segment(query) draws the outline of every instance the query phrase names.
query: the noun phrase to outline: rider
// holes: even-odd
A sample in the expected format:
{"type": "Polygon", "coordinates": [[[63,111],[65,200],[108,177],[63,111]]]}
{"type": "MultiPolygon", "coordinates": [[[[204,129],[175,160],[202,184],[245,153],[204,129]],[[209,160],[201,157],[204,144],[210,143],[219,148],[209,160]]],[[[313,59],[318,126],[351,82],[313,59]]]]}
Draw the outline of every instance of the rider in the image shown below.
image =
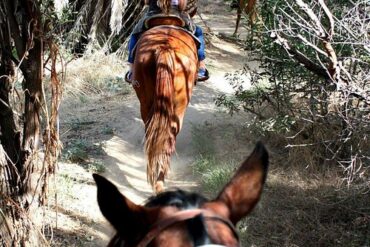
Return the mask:
{"type": "MultiPolygon", "coordinates": [[[[198,81],[200,81],[208,79],[208,71],[206,68],[204,60],[205,60],[205,43],[202,29],[198,25],[194,25],[189,15],[183,11],[186,9],[187,0],[171,0],[171,7],[176,10],[180,12],[180,16],[184,19],[187,28],[194,31],[194,35],[197,37],[200,42],[200,45],[198,49],[199,68],[198,71],[198,81]]],[[[145,31],[144,26],[144,21],[149,17],[157,14],[161,14],[162,12],[161,8],[156,4],[160,1],[154,0],[145,0],[145,5],[149,5],[148,10],[145,14],[143,18],[141,18],[134,28],[129,40],[128,45],[128,50],[129,54],[128,58],[129,66],[129,70],[126,75],[126,80],[130,81],[132,74],[132,66],[134,62],[134,54],[133,50],[142,32],[145,31]]]]}

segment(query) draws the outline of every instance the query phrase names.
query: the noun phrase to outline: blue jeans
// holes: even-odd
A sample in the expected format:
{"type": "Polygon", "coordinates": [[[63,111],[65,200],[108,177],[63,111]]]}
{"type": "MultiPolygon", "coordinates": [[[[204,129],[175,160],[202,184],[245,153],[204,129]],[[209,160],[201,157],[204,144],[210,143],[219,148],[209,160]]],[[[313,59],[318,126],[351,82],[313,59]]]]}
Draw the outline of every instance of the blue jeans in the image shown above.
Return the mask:
{"type": "Polygon", "coordinates": [[[197,24],[196,27],[194,35],[199,39],[200,43],[200,45],[197,52],[198,53],[198,57],[199,61],[201,61],[205,59],[205,42],[202,29],[197,24]]]}
{"type": "Polygon", "coordinates": [[[128,51],[129,53],[128,58],[128,62],[133,64],[134,62],[134,55],[133,50],[135,46],[138,41],[140,34],[141,33],[134,33],[136,34],[131,34],[128,44],[128,51]]]}
{"type": "MultiPolygon", "coordinates": [[[[200,45],[197,52],[199,61],[201,61],[205,59],[205,43],[202,29],[197,24],[196,27],[194,35],[199,39],[200,43],[200,45]]],[[[128,44],[128,53],[129,51],[128,62],[130,63],[134,63],[134,53],[132,52],[135,46],[139,39],[141,33],[131,34],[128,44]]]]}

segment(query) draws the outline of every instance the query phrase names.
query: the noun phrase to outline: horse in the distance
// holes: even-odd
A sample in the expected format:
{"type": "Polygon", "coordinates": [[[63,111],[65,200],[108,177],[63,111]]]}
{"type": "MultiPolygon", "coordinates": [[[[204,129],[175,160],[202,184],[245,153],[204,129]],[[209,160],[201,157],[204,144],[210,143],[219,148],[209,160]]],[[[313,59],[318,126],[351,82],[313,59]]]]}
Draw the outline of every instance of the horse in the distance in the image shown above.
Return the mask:
{"type": "Polygon", "coordinates": [[[262,144],[258,143],[250,156],[242,164],[228,184],[224,187],[216,198],[210,201],[198,194],[186,192],[181,190],[164,192],[150,198],[144,206],[135,204],[119,192],[113,184],[100,175],[93,175],[97,185],[98,203],[103,215],[110,222],[117,232],[110,242],[108,246],[115,247],[121,246],[126,247],[175,247],[208,246],[241,247],[235,225],[244,217],[250,213],[259,200],[267,174],[268,164],[268,153],[262,144]]]}
{"type": "Polygon", "coordinates": [[[140,102],[141,117],[145,125],[146,138],[145,139],[145,150],[147,158],[147,176],[148,180],[156,192],[162,191],[164,187],[164,180],[169,170],[171,154],[175,152],[175,147],[176,137],[182,126],[184,115],[188,104],[192,95],[192,90],[196,80],[198,64],[196,41],[187,31],[177,26],[182,26],[182,20],[174,17],[167,17],[165,18],[153,18],[146,24],[152,28],[144,32],[141,36],[136,47],[135,60],[133,70],[133,85],[140,102]]]}
{"type": "Polygon", "coordinates": [[[237,9],[237,16],[235,30],[233,35],[236,36],[237,34],[240,22],[241,16],[241,15],[244,11],[249,17],[250,24],[253,26],[255,24],[257,16],[256,8],[257,0],[235,0],[233,5],[231,6],[234,7],[237,9]]]}

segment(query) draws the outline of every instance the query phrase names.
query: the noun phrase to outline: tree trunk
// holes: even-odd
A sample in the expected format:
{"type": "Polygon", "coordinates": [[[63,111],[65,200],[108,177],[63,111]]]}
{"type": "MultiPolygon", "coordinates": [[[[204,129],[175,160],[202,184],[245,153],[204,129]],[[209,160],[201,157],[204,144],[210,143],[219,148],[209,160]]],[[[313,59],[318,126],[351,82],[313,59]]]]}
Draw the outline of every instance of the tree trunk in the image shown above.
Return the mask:
{"type": "MultiPolygon", "coordinates": [[[[6,246],[12,246],[12,233],[14,232],[14,228],[13,227],[10,223],[9,217],[7,217],[6,212],[0,211],[0,246],[8,247],[6,246]]],[[[5,173],[5,169],[8,165],[8,162],[6,156],[7,156],[5,151],[4,150],[2,145],[0,145],[0,174],[4,174],[5,173]]],[[[0,176],[0,189],[6,182],[5,178],[2,176],[0,176]]],[[[5,204],[6,206],[6,202],[0,197],[0,208],[1,210],[2,209],[5,204]]]]}
{"type": "Polygon", "coordinates": [[[39,144],[40,122],[40,112],[43,99],[42,92],[42,84],[43,58],[42,60],[43,45],[42,40],[34,39],[34,47],[29,52],[28,59],[22,63],[21,67],[24,77],[25,107],[24,120],[23,141],[22,146],[21,165],[19,168],[19,172],[21,176],[22,185],[21,194],[27,192],[30,187],[30,175],[34,170],[33,160],[39,144]]]}
{"type": "MultiPolygon", "coordinates": [[[[0,169],[0,190],[0,194],[5,196],[0,198],[0,212],[5,217],[0,217],[1,225],[5,222],[7,217],[13,227],[10,234],[11,246],[39,246],[39,237],[31,223],[38,208],[38,195],[31,186],[31,175],[35,170],[35,158],[38,148],[40,129],[40,116],[43,98],[42,82],[43,76],[43,29],[39,2],[34,0],[24,0],[14,1],[8,0],[0,2],[0,78],[0,130],[1,152],[5,156],[6,162],[2,159],[0,169]],[[10,102],[10,96],[13,90],[14,62],[18,65],[24,77],[23,86],[24,92],[18,95],[19,102],[10,102]],[[21,113],[22,119],[17,119],[12,104],[25,106],[21,113]],[[23,133],[21,130],[18,126],[23,126],[23,133]],[[17,59],[13,52],[17,53],[17,59]]],[[[2,239],[0,245],[5,244],[2,239]]]]}
{"type": "MultiPolygon", "coordinates": [[[[18,120],[12,109],[9,97],[13,90],[13,84],[15,73],[14,63],[11,58],[11,39],[9,27],[5,21],[4,15],[0,20],[0,92],[0,143],[4,149],[7,159],[7,165],[11,174],[11,177],[16,177],[16,171],[12,165],[19,166],[20,164],[21,136],[18,125],[18,120]]],[[[16,188],[16,180],[11,179],[11,188],[16,188]]],[[[0,11],[2,11],[2,6],[0,6],[0,11]]]]}

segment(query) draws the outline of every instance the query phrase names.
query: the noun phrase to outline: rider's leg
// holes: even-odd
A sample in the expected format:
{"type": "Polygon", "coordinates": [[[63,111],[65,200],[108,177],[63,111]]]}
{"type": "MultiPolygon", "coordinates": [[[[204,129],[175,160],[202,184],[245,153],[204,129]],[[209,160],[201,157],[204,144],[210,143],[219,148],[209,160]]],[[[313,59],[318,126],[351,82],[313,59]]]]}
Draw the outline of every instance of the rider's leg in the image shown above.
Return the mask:
{"type": "Polygon", "coordinates": [[[198,80],[201,80],[208,79],[208,72],[206,68],[205,61],[205,42],[203,32],[201,28],[197,25],[196,26],[194,35],[197,37],[200,42],[200,45],[198,49],[199,68],[198,73],[198,80]]]}
{"type": "Polygon", "coordinates": [[[137,42],[139,38],[139,34],[131,34],[128,44],[128,56],[129,70],[126,76],[127,79],[130,80],[131,80],[132,74],[132,68],[134,61],[134,54],[133,50],[136,45],[137,42]]]}

